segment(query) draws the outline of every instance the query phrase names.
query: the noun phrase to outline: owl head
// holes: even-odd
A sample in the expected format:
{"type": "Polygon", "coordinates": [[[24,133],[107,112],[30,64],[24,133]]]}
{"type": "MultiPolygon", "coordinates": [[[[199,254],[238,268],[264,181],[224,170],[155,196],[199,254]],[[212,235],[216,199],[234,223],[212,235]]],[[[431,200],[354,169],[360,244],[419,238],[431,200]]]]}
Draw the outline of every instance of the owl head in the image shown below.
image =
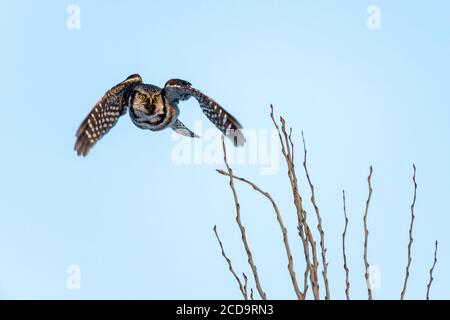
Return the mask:
{"type": "Polygon", "coordinates": [[[131,97],[131,105],[134,110],[137,110],[147,115],[154,115],[159,114],[163,111],[164,107],[164,103],[161,89],[155,86],[147,85],[141,85],[136,87],[132,96],[131,97]]]}

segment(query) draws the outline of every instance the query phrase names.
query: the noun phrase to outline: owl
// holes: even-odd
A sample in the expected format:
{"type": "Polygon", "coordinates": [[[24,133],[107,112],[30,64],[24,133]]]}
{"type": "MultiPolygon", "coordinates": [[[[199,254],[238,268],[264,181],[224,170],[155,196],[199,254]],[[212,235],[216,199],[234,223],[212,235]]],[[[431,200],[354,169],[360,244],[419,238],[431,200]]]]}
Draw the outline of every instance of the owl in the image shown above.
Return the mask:
{"type": "Polygon", "coordinates": [[[232,140],[235,146],[242,146],[245,141],[240,123],[229,113],[216,102],[192,86],[189,82],[178,79],[172,79],[167,81],[163,88],[153,85],[143,83],[141,77],[137,74],[133,74],[106,92],[102,98],[97,102],[81,124],[76,134],[75,150],[79,156],[86,156],[92,147],[115,125],[120,117],[126,113],[128,109],[131,120],[138,128],[158,131],[169,128],[182,135],[194,138],[199,138],[178,119],[180,111],[178,103],[193,97],[197,100],[204,114],[219,130],[232,140]]]}

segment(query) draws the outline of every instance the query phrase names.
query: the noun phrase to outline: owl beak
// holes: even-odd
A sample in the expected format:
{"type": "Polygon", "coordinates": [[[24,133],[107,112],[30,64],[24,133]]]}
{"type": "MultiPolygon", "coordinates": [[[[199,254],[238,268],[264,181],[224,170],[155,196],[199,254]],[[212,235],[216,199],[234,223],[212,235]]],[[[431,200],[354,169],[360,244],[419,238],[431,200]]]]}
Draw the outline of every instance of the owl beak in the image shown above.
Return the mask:
{"type": "Polygon", "coordinates": [[[151,104],[146,104],[146,109],[147,109],[149,113],[154,113],[155,109],[155,106],[151,104]]]}

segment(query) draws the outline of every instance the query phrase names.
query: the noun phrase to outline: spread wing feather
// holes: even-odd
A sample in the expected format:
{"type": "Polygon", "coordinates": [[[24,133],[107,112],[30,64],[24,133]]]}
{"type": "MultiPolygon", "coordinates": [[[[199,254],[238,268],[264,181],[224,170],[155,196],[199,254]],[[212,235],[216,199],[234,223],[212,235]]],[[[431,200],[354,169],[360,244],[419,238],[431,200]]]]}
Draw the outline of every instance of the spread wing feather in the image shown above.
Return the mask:
{"type": "Polygon", "coordinates": [[[212,123],[224,134],[233,141],[235,146],[241,146],[244,144],[245,140],[244,136],[241,130],[242,128],[241,124],[228,112],[215,101],[200,91],[192,87],[190,83],[186,81],[177,79],[172,79],[167,81],[164,88],[166,98],[167,98],[171,104],[178,105],[179,101],[188,100],[190,97],[194,97],[198,102],[203,112],[212,123]]]}
{"type": "Polygon", "coordinates": [[[117,122],[120,116],[126,113],[126,109],[129,95],[135,85],[142,83],[142,78],[136,74],[130,76],[125,80],[107,91],[101,99],[97,102],[81,124],[76,133],[76,138],[75,149],[78,155],[86,156],[90,150],[117,122]]]}

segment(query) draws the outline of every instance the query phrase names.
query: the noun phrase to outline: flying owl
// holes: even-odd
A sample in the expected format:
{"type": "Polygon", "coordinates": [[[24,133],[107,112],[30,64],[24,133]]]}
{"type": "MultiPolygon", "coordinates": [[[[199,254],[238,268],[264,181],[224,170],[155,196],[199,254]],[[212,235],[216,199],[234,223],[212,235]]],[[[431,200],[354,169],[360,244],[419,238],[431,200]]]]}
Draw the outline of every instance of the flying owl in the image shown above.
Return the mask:
{"type": "Polygon", "coordinates": [[[86,156],[90,150],[117,122],[120,116],[124,115],[128,109],[132,121],[138,128],[158,131],[169,128],[182,135],[197,138],[196,134],[187,128],[178,118],[180,112],[178,107],[179,101],[184,101],[194,97],[198,102],[203,112],[214,125],[223,133],[232,140],[235,146],[242,146],[245,141],[240,123],[229,113],[216,102],[198,90],[192,87],[190,83],[184,80],[174,79],[168,80],[163,88],[148,84],[144,84],[141,77],[137,74],[133,74],[106,92],[103,97],[99,100],[81,124],[76,134],[76,140],[75,149],[78,155],[86,156]]]}

